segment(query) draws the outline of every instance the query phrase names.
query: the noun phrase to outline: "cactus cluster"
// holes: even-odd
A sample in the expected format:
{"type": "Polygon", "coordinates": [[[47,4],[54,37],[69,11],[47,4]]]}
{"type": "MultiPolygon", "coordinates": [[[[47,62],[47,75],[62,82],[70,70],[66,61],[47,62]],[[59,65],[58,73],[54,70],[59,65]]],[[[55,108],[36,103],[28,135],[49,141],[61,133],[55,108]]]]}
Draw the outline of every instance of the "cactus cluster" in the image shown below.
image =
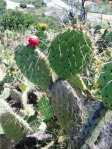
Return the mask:
{"type": "MultiPolygon", "coordinates": [[[[83,112],[83,104],[82,99],[80,99],[74,89],[74,85],[82,90],[87,89],[82,79],[78,74],[83,71],[91,59],[93,54],[94,49],[92,43],[90,36],[84,30],[76,29],[68,29],[56,36],[50,44],[46,42],[47,45],[42,44],[40,39],[40,46],[32,48],[30,45],[25,46],[21,45],[16,48],[14,54],[14,58],[18,67],[21,71],[24,76],[31,82],[32,82],[47,93],[51,100],[51,105],[48,99],[44,96],[39,100],[38,105],[39,111],[46,121],[49,121],[55,114],[59,121],[61,125],[70,137],[74,137],[74,145],[76,149],[81,147],[85,143],[101,120],[103,116],[104,117],[107,110],[112,110],[112,59],[103,67],[99,82],[101,90],[102,97],[102,101],[99,106],[94,112],[92,116],[88,118],[84,127],[81,129],[83,122],[84,117],[83,112]],[[48,50],[48,55],[45,55],[44,51],[48,50]],[[55,81],[54,82],[53,77],[55,77],[55,81]],[[53,76],[55,74],[57,77],[53,76]],[[68,86],[68,82],[70,83],[68,86]],[[73,80],[74,82],[70,81],[73,80]]],[[[16,114],[12,111],[6,110],[11,108],[6,104],[6,109],[2,102],[2,108],[4,112],[1,114],[0,119],[2,125],[5,133],[7,137],[12,139],[19,140],[27,135],[27,131],[32,132],[30,126],[22,119],[16,114]],[[9,120],[10,124],[6,124],[7,120],[9,120]],[[15,130],[17,132],[14,134],[15,130]]],[[[41,38],[42,32],[40,32],[40,35],[38,34],[41,38]]]]}

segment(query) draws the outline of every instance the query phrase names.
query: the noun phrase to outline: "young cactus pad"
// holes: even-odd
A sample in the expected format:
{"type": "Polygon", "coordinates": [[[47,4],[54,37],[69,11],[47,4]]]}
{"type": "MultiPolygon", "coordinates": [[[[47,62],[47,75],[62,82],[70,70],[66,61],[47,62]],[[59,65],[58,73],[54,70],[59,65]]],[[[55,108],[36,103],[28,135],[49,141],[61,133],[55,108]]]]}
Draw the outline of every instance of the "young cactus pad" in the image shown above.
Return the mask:
{"type": "Polygon", "coordinates": [[[32,129],[30,127],[27,122],[26,122],[20,117],[16,114],[12,112],[5,112],[1,115],[0,119],[1,123],[1,125],[7,138],[15,140],[20,140],[25,137],[29,134],[32,133],[32,129]]]}
{"type": "Polygon", "coordinates": [[[43,96],[39,101],[38,106],[39,110],[44,118],[46,120],[44,121],[49,121],[54,115],[54,111],[50,104],[50,103],[49,99],[45,96],[43,96]]]}
{"type": "Polygon", "coordinates": [[[51,75],[51,71],[49,65],[49,64],[46,58],[39,50],[40,49],[35,50],[37,49],[32,48],[28,45],[29,46],[25,46],[21,45],[22,46],[18,46],[15,51],[15,57],[16,63],[21,70],[21,71],[24,75],[25,77],[29,79],[29,81],[30,81],[42,88],[46,90],[49,86],[51,82],[52,78],[51,75]]]}
{"type": "Polygon", "coordinates": [[[104,65],[102,72],[100,76],[99,82],[100,84],[101,91],[103,102],[106,108],[110,110],[112,110],[112,57],[109,62],[104,65]]]}
{"type": "Polygon", "coordinates": [[[50,47],[49,58],[49,59],[51,66],[57,74],[59,77],[64,78],[68,78],[72,75],[79,73],[83,68],[89,61],[92,55],[92,51],[93,51],[92,47],[92,43],[90,39],[87,34],[83,31],[79,30],[72,30],[68,29],[63,33],[59,34],[52,42],[50,47]]]}

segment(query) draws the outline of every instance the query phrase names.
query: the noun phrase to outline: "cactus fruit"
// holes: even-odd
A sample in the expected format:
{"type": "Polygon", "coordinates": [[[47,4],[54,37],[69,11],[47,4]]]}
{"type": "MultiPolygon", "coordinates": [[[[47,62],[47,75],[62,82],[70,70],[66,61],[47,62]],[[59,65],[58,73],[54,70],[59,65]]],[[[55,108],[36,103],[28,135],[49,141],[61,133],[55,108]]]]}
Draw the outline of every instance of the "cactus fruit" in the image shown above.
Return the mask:
{"type": "Polygon", "coordinates": [[[15,140],[20,140],[26,136],[27,135],[31,133],[32,133],[32,129],[30,127],[27,122],[26,122],[20,117],[16,114],[12,112],[4,112],[1,116],[0,118],[2,127],[7,138],[15,140]]]}
{"type": "Polygon", "coordinates": [[[102,70],[102,72],[100,76],[99,82],[101,90],[102,98],[103,102],[105,106],[108,110],[112,110],[112,59],[111,57],[110,61],[105,64],[102,70]]]}
{"type": "Polygon", "coordinates": [[[45,23],[39,23],[39,27],[41,31],[42,30],[43,31],[48,29],[48,25],[45,23]]]}
{"type": "Polygon", "coordinates": [[[49,55],[49,59],[51,66],[56,73],[60,78],[68,78],[72,75],[74,75],[78,73],[82,70],[83,70],[83,67],[87,64],[91,57],[93,52],[92,46],[92,42],[91,42],[90,38],[84,31],[78,30],[72,30],[68,29],[63,33],[59,34],[52,42],[50,48],[49,55]]]}
{"type": "Polygon", "coordinates": [[[49,99],[45,96],[44,96],[39,100],[38,105],[39,110],[43,117],[44,117],[45,121],[49,121],[54,115],[54,113],[53,109],[50,104],[49,99]]]}
{"type": "Polygon", "coordinates": [[[36,36],[30,36],[29,41],[29,45],[33,48],[35,48],[39,43],[39,38],[36,36]]]}
{"type": "Polygon", "coordinates": [[[21,71],[24,75],[24,76],[28,78],[29,80],[30,81],[34,83],[43,89],[45,89],[45,90],[49,88],[49,86],[52,81],[51,72],[51,68],[50,70],[49,64],[46,58],[39,50],[38,48],[37,50],[32,48],[28,46],[24,46],[22,45],[17,47],[15,53],[15,57],[16,63],[21,70],[21,71]]]}

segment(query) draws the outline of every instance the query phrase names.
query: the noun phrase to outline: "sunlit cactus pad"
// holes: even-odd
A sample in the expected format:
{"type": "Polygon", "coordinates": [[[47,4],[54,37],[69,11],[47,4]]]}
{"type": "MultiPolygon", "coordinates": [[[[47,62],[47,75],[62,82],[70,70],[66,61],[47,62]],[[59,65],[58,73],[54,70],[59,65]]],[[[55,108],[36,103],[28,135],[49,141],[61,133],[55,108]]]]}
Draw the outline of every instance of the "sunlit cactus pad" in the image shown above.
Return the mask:
{"type": "Polygon", "coordinates": [[[2,127],[7,138],[15,140],[20,140],[26,136],[27,135],[31,133],[32,133],[32,131],[29,125],[20,117],[14,113],[12,112],[6,112],[2,114],[0,118],[2,127]]]}
{"type": "Polygon", "coordinates": [[[103,102],[106,108],[110,110],[112,110],[112,57],[109,62],[104,65],[102,72],[100,76],[100,80],[99,80],[101,91],[103,102]]]}
{"type": "Polygon", "coordinates": [[[60,34],[52,41],[49,54],[49,59],[51,66],[58,75],[60,77],[65,78],[69,78],[70,76],[70,75],[79,73],[83,68],[89,61],[92,54],[93,49],[92,48],[92,43],[89,36],[83,31],[79,30],[73,30],[67,29],[65,32],[60,34]]]}
{"type": "Polygon", "coordinates": [[[37,50],[34,48],[29,47],[31,46],[26,46],[20,45],[22,46],[18,46],[15,51],[15,57],[16,63],[21,70],[21,71],[24,75],[24,76],[28,78],[28,80],[32,82],[40,87],[44,89],[47,89],[48,88],[50,84],[52,79],[51,75],[51,71],[49,65],[49,64],[46,58],[39,50],[38,48],[37,50]]]}

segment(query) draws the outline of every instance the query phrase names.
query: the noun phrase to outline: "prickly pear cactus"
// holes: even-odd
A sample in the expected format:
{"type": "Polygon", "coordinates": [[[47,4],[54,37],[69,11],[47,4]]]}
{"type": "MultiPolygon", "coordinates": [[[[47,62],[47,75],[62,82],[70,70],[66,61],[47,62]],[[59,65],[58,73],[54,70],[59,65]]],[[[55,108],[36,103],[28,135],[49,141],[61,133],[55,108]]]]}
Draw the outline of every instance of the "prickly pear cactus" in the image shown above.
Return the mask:
{"type": "Polygon", "coordinates": [[[39,110],[43,117],[44,117],[45,121],[49,121],[54,115],[54,111],[51,105],[50,106],[50,102],[49,99],[45,96],[44,96],[39,100],[38,105],[39,110]]]}
{"type": "Polygon", "coordinates": [[[112,110],[112,59],[111,57],[110,61],[105,64],[102,70],[102,72],[100,76],[99,82],[101,90],[102,98],[104,104],[107,109],[112,110]]]}
{"type": "Polygon", "coordinates": [[[92,55],[93,50],[92,47],[92,43],[90,39],[87,34],[83,31],[79,30],[72,30],[68,29],[63,33],[59,34],[52,42],[50,48],[49,55],[49,59],[51,66],[56,73],[60,78],[68,78],[72,75],[79,73],[83,68],[89,61],[92,55]]]}
{"type": "Polygon", "coordinates": [[[7,138],[15,140],[20,140],[26,136],[27,135],[33,132],[32,131],[32,130],[28,124],[29,123],[27,123],[20,117],[16,114],[12,112],[5,112],[1,115],[0,119],[2,127],[7,138]]]}
{"type": "Polygon", "coordinates": [[[21,45],[22,46],[18,46],[15,51],[15,57],[16,63],[21,70],[21,71],[28,80],[34,83],[40,87],[46,90],[49,86],[52,80],[50,66],[49,68],[49,64],[46,58],[39,50],[40,49],[35,50],[37,49],[32,48],[28,45],[29,46],[25,46],[21,45]]]}

